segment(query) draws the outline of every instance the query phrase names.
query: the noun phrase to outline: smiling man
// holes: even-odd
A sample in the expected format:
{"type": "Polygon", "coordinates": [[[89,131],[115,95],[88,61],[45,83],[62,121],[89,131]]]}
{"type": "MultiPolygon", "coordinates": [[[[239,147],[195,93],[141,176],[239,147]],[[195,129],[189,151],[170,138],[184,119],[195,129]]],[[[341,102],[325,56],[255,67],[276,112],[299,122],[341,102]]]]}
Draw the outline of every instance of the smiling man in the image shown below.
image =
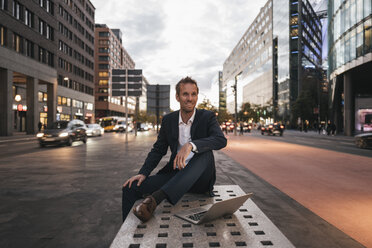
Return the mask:
{"type": "Polygon", "coordinates": [[[148,221],[152,216],[157,206],[165,199],[174,205],[180,200],[185,193],[189,192],[213,195],[213,188],[216,178],[216,173],[213,153],[212,150],[218,150],[226,146],[227,142],[219,126],[214,113],[210,111],[195,108],[198,98],[199,90],[196,81],[189,77],[180,80],[176,86],[176,98],[180,105],[180,110],[171,113],[164,116],[162,122],[160,131],[157,139],[138,174],[127,180],[123,185],[122,210],[124,222],[135,201],[143,197],[143,195],[148,195],[139,205],[133,208],[134,215],[144,222],[148,221]],[[170,147],[171,155],[169,162],[155,175],[150,175],[152,171],[156,168],[162,157],[167,153],[168,147],[170,147]]]}

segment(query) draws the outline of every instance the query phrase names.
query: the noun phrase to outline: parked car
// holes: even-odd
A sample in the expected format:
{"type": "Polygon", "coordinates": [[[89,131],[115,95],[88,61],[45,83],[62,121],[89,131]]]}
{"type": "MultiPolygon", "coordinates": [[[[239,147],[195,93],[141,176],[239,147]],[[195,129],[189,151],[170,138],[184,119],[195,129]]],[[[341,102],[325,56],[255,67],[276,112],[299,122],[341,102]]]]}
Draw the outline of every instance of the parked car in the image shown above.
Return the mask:
{"type": "Polygon", "coordinates": [[[284,125],[277,123],[271,123],[273,124],[268,124],[264,126],[261,127],[261,133],[263,136],[266,132],[269,136],[270,135],[272,134],[274,137],[277,134],[281,136],[283,135],[284,129],[284,125]]]}
{"type": "Polygon", "coordinates": [[[355,143],[357,147],[362,148],[372,147],[372,132],[368,133],[364,133],[356,135],[355,136],[355,143]]]}
{"type": "Polygon", "coordinates": [[[101,136],[104,132],[104,128],[103,128],[98,124],[87,124],[87,127],[86,132],[87,136],[101,136]]]}
{"type": "Polygon", "coordinates": [[[49,128],[44,129],[44,131],[37,134],[39,142],[41,148],[47,145],[58,145],[65,144],[71,146],[74,141],[83,141],[85,144],[87,140],[86,127],[84,122],[77,119],[69,121],[58,121],[54,122],[52,126],[49,128]]]}

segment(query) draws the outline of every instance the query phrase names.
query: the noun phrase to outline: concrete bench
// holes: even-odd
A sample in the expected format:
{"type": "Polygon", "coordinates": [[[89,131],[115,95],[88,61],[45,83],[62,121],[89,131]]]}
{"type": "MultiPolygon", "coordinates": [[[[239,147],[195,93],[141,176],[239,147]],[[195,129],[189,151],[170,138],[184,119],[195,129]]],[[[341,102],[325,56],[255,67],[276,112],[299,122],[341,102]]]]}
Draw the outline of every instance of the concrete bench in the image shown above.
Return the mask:
{"type": "Polygon", "coordinates": [[[152,247],[156,248],[191,247],[258,247],[273,247],[288,248],[295,247],[290,242],[257,206],[250,198],[231,216],[224,217],[205,224],[198,225],[194,225],[175,216],[172,214],[182,210],[227,199],[245,194],[238,185],[220,185],[214,187],[215,197],[210,197],[199,195],[187,194],[173,207],[169,202],[164,201],[157,207],[154,217],[146,223],[141,223],[131,212],[117,234],[110,247],[113,248],[125,248],[152,247]]]}

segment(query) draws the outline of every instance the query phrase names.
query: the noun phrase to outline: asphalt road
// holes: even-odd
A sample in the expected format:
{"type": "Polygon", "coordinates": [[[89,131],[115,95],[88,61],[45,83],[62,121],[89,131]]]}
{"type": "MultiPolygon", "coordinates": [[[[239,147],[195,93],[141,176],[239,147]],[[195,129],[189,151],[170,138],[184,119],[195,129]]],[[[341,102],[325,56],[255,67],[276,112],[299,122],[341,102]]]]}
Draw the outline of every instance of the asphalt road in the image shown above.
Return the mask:
{"type": "MultiPolygon", "coordinates": [[[[363,156],[372,157],[372,148],[364,149],[357,148],[354,142],[354,137],[350,137],[341,135],[336,135],[334,136],[330,135],[320,134],[314,131],[302,132],[295,130],[285,130],[283,136],[269,136],[265,133],[263,136],[258,130],[254,130],[250,133],[245,133],[244,136],[259,137],[268,140],[278,141],[314,147],[340,152],[358,155],[363,156]]],[[[232,136],[231,132],[229,135],[232,136]]]]}
{"type": "MultiPolygon", "coordinates": [[[[108,247],[118,231],[121,224],[121,185],[129,177],[137,173],[152,145],[156,137],[153,132],[144,132],[135,137],[131,133],[127,142],[124,134],[106,134],[102,137],[89,138],[87,144],[78,141],[71,146],[39,148],[37,141],[29,137],[13,139],[13,141],[0,140],[0,247],[108,247]]],[[[244,161],[238,164],[239,158],[232,158],[224,154],[225,151],[217,151],[215,155],[217,167],[217,185],[237,184],[246,192],[255,192],[254,201],[262,210],[279,228],[296,247],[363,247],[362,245],[299,203],[277,187],[272,185],[260,175],[247,169],[244,161]]],[[[263,141],[268,144],[299,142],[299,138],[289,132],[282,137],[264,137],[254,132],[239,138],[263,141]],[[275,142],[281,139],[285,142],[275,142]]],[[[336,140],[329,144],[330,149],[338,144],[342,147],[348,141],[336,140]]],[[[169,154],[160,163],[160,167],[164,166],[169,154]]],[[[257,148],[265,149],[265,145],[256,143],[257,148]]],[[[294,144],[299,150],[303,150],[304,146],[294,144]]],[[[229,144],[235,138],[230,137],[229,144]]],[[[265,161],[265,155],[260,160],[265,161]]],[[[309,137],[309,141],[315,138],[309,137]]]]}
{"type": "Polygon", "coordinates": [[[290,131],[282,137],[264,136],[256,132],[242,136],[229,135],[228,147],[223,152],[254,173],[327,221],[368,247],[372,247],[372,214],[371,210],[372,188],[372,151],[365,149],[355,149],[352,138],[339,136],[323,136],[313,133],[302,133],[290,131]]]}

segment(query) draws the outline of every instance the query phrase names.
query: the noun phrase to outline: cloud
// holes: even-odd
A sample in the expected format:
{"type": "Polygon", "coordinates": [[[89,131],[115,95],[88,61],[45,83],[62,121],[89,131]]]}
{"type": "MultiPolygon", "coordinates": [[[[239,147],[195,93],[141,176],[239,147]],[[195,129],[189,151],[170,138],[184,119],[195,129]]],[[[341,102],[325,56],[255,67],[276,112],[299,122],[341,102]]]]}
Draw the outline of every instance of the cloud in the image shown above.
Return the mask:
{"type": "Polygon", "coordinates": [[[198,81],[201,92],[208,96],[213,96],[212,102],[218,102],[218,94],[212,94],[211,89],[215,90],[218,71],[222,70],[224,62],[249,26],[266,2],[266,0],[247,1],[243,0],[232,0],[228,1],[220,0],[191,0],[187,1],[179,0],[164,0],[160,1],[152,0],[90,0],[96,8],[96,23],[106,23],[110,28],[121,28],[123,35],[123,45],[135,62],[137,68],[143,69],[144,73],[150,84],[171,84],[171,108],[177,109],[178,104],[173,98],[173,87],[183,76],[191,76],[198,81]]]}

